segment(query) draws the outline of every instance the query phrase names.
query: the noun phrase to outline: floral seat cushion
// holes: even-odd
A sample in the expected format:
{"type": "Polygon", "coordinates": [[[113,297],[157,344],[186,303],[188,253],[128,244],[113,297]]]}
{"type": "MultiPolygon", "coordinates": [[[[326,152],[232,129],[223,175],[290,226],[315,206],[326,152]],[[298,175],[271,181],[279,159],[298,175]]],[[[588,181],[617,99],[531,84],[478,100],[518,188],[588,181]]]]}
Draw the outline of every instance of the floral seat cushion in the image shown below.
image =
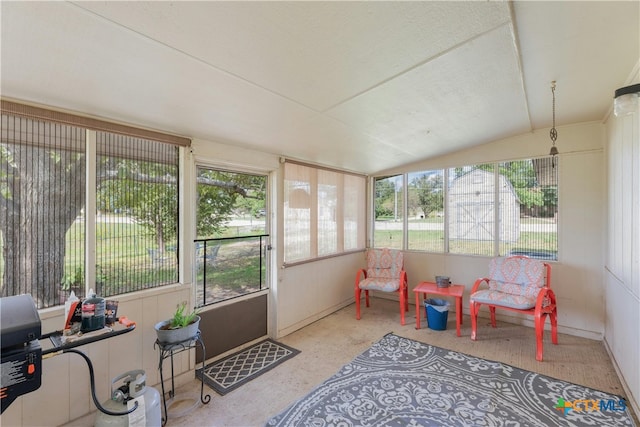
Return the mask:
{"type": "Polygon", "coordinates": [[[369,278],[362,280],[359,284],[360,289],[367,290],[376,290],[380,291],[389,292],[397,291],[400,285],[400,281],[397,278],[392,280],[381,278],[369,278]]]}
{"type": "Polygon", "coordinates": [[[529,297],[520,295],[516,295],[499,291],[488,289],[484,290],[481,290],[474,293],[472,299],[477,302],[490,305],[497,305],[516,309],[525,310],[535,307],[536,301],[536,297],[529,297]]]}

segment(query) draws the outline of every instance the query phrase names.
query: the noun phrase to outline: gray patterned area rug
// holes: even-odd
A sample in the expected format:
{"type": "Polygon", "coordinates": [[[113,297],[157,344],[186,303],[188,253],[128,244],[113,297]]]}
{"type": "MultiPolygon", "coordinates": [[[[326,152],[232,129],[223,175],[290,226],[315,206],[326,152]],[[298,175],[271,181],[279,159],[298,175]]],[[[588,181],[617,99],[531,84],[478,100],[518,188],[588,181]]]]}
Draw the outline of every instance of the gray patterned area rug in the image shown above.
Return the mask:
{"type": "Polygon", "coordinates": [[[283,344],[267,339],[241,351],[196,370],[196,377],[200,378],[210,387],[221,395],[226,394],[273,368],[296,355],[300,351],[283,344]]]}
{"type": "Polygon", "coordinates": [[[531,426],[633,426],[634,422],[624,401],[621,397],[548,377],[500,363],[477,358],[394,335],[388,334],[326,381],[278,415],[267,421],[267,426],[531,426]]]}

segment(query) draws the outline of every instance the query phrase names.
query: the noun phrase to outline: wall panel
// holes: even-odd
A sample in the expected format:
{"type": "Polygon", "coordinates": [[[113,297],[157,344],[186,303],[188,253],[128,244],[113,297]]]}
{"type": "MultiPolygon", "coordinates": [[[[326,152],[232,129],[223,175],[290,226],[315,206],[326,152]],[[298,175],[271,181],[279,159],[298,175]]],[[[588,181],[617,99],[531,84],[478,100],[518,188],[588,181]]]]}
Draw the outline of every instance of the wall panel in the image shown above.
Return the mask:
{"type": "Polygon", "coordinates": [[[604,293],[606,301],[605,342],[622,377],[636,412],[640,410],[638,403],[640,399],[640,307],[640,119],[640,112],[620,117],[611,116],[607,122],[607,202],[607,225],[606,256],[604,265],[605,283],[604,293]]]}

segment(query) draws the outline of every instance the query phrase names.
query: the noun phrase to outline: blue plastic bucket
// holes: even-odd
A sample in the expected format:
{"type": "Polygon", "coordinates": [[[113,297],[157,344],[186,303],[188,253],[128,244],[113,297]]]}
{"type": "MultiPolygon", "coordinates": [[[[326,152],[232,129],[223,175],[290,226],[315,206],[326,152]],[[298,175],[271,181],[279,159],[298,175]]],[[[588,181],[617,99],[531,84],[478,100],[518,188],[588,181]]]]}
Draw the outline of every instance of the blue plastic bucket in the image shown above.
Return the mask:
{"type": "Polygon", "coordinates": [[[425,305],[426,315],[428,323],[428,327],[433,330],[445,330],[447,325],[449,306],[449,302],[442,299],[426,299],[424,303],[425,305]]]}

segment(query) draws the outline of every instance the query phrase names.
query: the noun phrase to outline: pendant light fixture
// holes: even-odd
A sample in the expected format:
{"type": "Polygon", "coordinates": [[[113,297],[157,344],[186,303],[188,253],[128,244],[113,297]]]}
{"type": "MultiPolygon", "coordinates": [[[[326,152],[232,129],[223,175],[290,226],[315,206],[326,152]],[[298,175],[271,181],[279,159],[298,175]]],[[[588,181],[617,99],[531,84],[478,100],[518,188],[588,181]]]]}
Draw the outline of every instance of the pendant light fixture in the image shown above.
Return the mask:
{"type": "Polygon", "coordinates": [[[614,114],[618,117],[633,113],[640,109],[640,84],[635,84],[633,85],[617,89],[614,96],[614,114]]]}
{"type": "Polygon", "coordinates": [[[556,81],[551,81],[552,101],[552,127],[550,131],[550,137],[552,144],[549,154],[552,158],[552,167],[555,168],[555,159],[559,152],[555,144],[557,139],[557,131],[555,127],[555,95],[556,81]]]}

